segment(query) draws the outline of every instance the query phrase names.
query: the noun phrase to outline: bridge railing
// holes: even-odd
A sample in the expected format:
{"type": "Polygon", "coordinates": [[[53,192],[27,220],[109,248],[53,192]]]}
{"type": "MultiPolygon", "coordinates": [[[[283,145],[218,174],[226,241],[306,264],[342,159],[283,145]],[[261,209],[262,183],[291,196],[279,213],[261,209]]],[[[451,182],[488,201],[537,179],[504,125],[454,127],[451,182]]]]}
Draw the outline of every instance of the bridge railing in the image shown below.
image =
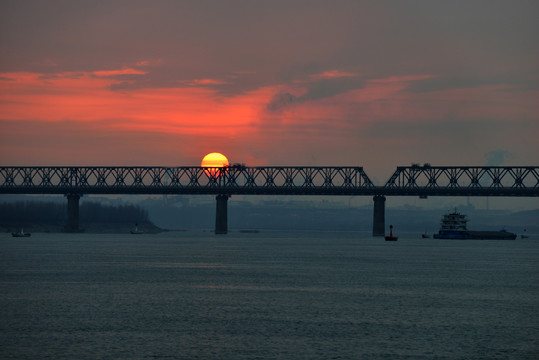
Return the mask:
{"type": "Polygon", "coordinates": [[[219,193],[226,192],[239,193],[268,194],[281,191],[293,193],[326,193],[358,190],[373,187],[372,183],[361,167],[258,167],[232,166],[224,168],[190,167],[0,167],[0,193],[149,193],[219,193]]]}

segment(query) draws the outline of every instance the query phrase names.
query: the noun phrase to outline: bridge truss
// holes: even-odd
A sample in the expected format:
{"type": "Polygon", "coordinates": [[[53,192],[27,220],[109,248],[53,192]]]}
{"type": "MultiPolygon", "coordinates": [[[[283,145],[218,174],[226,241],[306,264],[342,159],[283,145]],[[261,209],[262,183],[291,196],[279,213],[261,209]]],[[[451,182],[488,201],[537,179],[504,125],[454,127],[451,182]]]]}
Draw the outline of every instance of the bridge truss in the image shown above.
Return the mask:
{"type": "Polygon", "coordinates": [[[429,165],[422,166],[415,165],[407,167],[398,167],[397,169],[384,186],[384,195],[390,195],[448,196],[539,196],[539,167],[433,167],[429,165]]]}
{"type": "Polygon", "coordinates": [[[288,195],[339,195],[434,196],[539,196],[539,167],[439,167],[414,165],[407,167],[398,167],[384,186],[375,186],[361,167],[257,167],[235,166],[224,168],[178,167],[0,167],[0,194],[168,194],[211,194],[288,195]]]}
{"type": "Polygon", "coordinates": [[[322,195],[367,194],[374,186],[361,167],[255,167],[234,166],[223,168],[181,167],[0,167],[0,193],[53,194],[79,193],[84,194],[225,194],[282,195],[322,195]]]}

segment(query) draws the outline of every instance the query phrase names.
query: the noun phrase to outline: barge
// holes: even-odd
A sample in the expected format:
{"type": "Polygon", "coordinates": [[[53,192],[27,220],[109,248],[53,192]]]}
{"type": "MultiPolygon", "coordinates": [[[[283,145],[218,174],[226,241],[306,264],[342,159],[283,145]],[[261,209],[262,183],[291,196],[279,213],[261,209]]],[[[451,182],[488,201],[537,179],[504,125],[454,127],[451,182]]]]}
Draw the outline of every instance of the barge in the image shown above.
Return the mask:
{"type": "Polygon", "coordinates": [[[454,212],[444,215],[441,222],[441,227],[438,233],[433,235],[433,238],[438,239],[463,239],[486,240],[515,240],[517,235],[506,230],[494,231],[475,231],[467,229],[467,222],[469,221],[466,215],[454,211],[454,212]]]}

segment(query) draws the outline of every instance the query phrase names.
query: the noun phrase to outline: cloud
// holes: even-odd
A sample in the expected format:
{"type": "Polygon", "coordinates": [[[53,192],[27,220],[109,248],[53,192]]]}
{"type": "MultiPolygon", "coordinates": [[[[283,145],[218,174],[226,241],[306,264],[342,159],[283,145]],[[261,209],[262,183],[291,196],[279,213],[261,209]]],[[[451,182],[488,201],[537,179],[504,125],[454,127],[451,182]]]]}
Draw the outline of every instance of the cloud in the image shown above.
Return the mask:
{"type": "Polygon", "coordinates": [[[364,80],[359,78],[356,74],[344,72],[337,70],[333,70],[310,75],[306,79],[298,80],[293,87],[287,88],[295,88],[291,91],[286,89],[278,92],[272,97],[266,106],[268,113],[279,113],[288,108],[296,104],[300,104],[329,98],[339,94],[345,93],[351,90],[361,88],[365,84],[364,80]]]}
{"type": "Polygon", "coordinates": [[[112,87],[123,82],[114,76],[104,76],[96,77],[93,72],[73,75],[72,73],[58,73],[53,76],[33,73],[8,73],[0,74],[0,119],[18,121],[39,120],[45,122],[56,122],[68,120],[74,122],[94,122],[98,126],[104,126],[103,119],[115,119],[106,126],[135,131],[146,131],[197,134],[229,134],[248,131],[257,121],[257,114],[274,92],[268,88],[225,98],[218,95],[216,91],[205,87],[140,88],[115,92],[112,87]]]}
{"type": "Polygon", "coordinates": [[[267,110],[272,113],[278,113],[287,108],[291,105],[300,101],[298,97],[294,95],[287,92],[280,92],[273,95],[266,107],[267,110]]]}
{"type": "Polygon", "coordinates": [[[131,68],[124,68],[120,70],[110,70],[94,71],[93,73],[95,76],[102,77],[118,76],[125,75],[143,75],[147,74],[147,72],[131,68]]]}
{"type": "Polygon", "coordinates": [[[53,165],[57,166],[66,165],[92,166],[161,165],[165,166],[192,165],[196,166],[200,163],[199,154],[201,147],[201,142],[208,139],[202,136],[198,137],[171,132],[155,130],[151,131],[140,131],[126,127],[124,122],[113,119],[106,119],[96,122],[82,122],[66,121],[50,122],[46,123],[42,121],[0,121],[0,127],[5,132],[0,134],[0,162],[4,164],[28,166],[45,165],[53,165]]]}
{"type": "Polygon", "coordinates": [[[138,66],[148,66],[152,63],[148,60],[143,60],[138,62],[135,64],[138,66]]]}
{"type": "Polygon", "coordinates": [[[196,79],[184,81],[179,81],[179,83],[184,84],[191,86],[208,86],[223,85],[230,84],[230,82],[222,80],[216,79],[204,78],[206,79],[196,79]]]}
{"type": "MultiPolygon", "coordinates": [[[[537,135],[539,131],[537,17],[539,2],[505,2],[499,1],[447,2],[390,0],[382,2],[349,1],[341,2],[311,1],[226,2],[213,0],[198,2],[163,1],[147,4],[142,1],[125,1],[84,2],[26,0],[0,3],[0,48],[0,116],[1,156],[13,165],[24,152],[26,158],[48,163],[71,156],[71,161],[92,161],[101,137],[111,140],[103,146],[114,153],[114,136],[121,151],[112,154],[120,163],[122,158],[136,164],[137,158],[171,159],[221,146],[238,158],[263,159],[266,164],[335,163],[394,167],[395,162],[430,162],[434,164],[485,163],[484,153],[503,147],[522,162],[533,165],[539,161],[537,135]],[[39,146],[17,139],[31,133],[39,146]],[[39,133],[48,134],[54,141],[39,139],[39,133]],[[156,140],[150,144],[142,142],[146,137],[156,140]]],[[[95,156],[108,160],[104,151],[95,156]]]]}
{"type": "Polygon", "coordinates": [[[386,78],[364,79],[355,74],[342,72],[334,70],[314,75],[309,77],[310,80],[302,82],[301,94],[297,95],[284,91],[274,95],[266,107],[270,113],[279,113],[289,107],[309,101],[317,101],[341,96],[341,100],[345,102],[370,102],[386,98],[395,97],[396,94],[404,90],[414,82],[419,82],[433,78],[435,75],[425,74],[398,76],[393,76],[386,78]],[[322,74],[332,74],[327,76],[319,76],[322,74]]]}
{"type": "Polygon", "coordinates": [[[430,74],[420,74],[418,75],[412,75],[396,76],[392,76],[385,78],[383,78],[371,79],[370,82],[375,83],[402,83],[417,82],[426,80],[436,78],[437,76],[430,74]]]}
{"type": "Polygon", "coordinates": [[[489,166],[499,166],[504,165],[508,162],[511,162],[515,157],[509,152],[505,150],[499,149],[495,150],[494,150],[487,152],[484,156],[486,161],[486,165],[489,166]]]}
{"type": "Polygon", "coordinates": [[[313,79],[321,80],[322,79],[332,79],[346,77],[355,77],[359,75],[350,72],[346,72],[338,70],[330,70],[318,74],[314,74],[310,76],[313,79]]]}

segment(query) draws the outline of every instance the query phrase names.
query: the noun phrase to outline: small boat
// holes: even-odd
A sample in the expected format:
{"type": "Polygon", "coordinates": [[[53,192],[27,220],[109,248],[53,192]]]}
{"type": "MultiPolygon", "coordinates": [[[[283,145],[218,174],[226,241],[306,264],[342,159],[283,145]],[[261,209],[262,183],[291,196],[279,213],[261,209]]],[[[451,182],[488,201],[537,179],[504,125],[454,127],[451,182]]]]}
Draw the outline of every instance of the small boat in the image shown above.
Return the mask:
{"type": "Polygon", "coordinates": [[[23,229],[21,228],[22,229],[18,232],[13,232],[12,235],[14,237],[30,237],[31,235],[31,233],[25,233],[23,229]]]}
{"type": "Polygon", "coordinates": [[[524,229],[524,233],[522,234],[521,235],[521,239],[526,239],[530,237],[526,234],[526,229],[524,229]]]}
{"type": "Polygon", "coordinates": [[[423,239],[427,238],[431,238],[431,236],[426,232],[422,234],[422,238],[425,238],[423,239]]]}
{"type": "Polygon", "coordinates": [[[135,224],[134,230],[133,228],[130,232],[132,234],[141,234],[145,233],[143,231],[138,229],[138,224],[135,224]]]}
{"type": "Polygon", "coordinates": [[[385,236],[385,240],[388,241],[397,241],[398,239],[398,237],[393,236],[392,231],[393,226],[391,224],[390,227],[390,234],[389,236],[385,236]]]}

